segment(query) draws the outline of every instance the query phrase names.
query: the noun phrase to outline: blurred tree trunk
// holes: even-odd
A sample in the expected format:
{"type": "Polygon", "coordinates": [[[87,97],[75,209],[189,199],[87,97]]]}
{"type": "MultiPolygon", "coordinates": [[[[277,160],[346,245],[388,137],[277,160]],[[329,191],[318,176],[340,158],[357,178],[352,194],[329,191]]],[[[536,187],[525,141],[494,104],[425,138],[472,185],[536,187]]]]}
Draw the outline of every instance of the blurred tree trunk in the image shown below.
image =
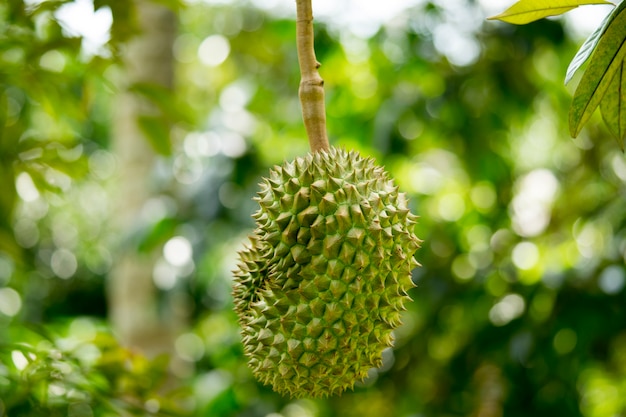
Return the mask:
{"type": "MultiPolygon", "coordinates": [[[[114,116],[112,146],[119,163],[119,181],[115,194],[115,205],[114,223],[123,241],[127,241],[131,232],[144,222],[141,215],[151,197],[155,156],[154,148],[139,126],[138,118],[154,116],[156,112],[154,105],[138,94],[128,90],[136,83],[147,84],[171,90],[173,83],[173,58],[172,49],[176,28],[175,14],[166,7],[143,0],[136,0],[137,25],[140,32],[128,42],[123,51],[124,69],[114,116]]],[[[172,321],[172,316],[159,305],[158,294],[153,281],[154,263],[160,253],[139,253],[135,244],[122,243],[109,277],[108,288],[109,313],[113,328],[122,344],[150,356],[172,351],[174,333],[177,326],[172,321]]]]}

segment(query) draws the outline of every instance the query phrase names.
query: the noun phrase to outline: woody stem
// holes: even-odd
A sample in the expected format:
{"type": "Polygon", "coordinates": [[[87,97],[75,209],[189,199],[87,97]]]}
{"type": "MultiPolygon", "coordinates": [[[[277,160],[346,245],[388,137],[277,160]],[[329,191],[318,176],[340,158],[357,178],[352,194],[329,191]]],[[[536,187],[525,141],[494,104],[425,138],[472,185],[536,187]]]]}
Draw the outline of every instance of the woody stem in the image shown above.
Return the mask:
{"type": "Polygon", "coordinates": [[[313,18],[311,0],[296,0],[297,8],[297,17],[296,24],[298,57],[301,74],[301,80],[299,88],[299,95],[305,127],[312,152],[322,151],[330,149],[326,129],[326,120],[323,81],[318,71],[320,64],[316,59],[314,48],[313,18]]]}

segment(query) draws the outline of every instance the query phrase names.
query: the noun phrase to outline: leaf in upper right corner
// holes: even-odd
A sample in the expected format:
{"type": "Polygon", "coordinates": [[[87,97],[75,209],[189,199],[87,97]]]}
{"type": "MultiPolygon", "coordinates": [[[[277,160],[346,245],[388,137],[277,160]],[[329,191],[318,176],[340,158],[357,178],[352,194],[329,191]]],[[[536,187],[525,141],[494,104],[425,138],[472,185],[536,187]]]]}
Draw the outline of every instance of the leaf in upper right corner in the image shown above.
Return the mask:
{"type": "Polygon", "coordinates": [[[623,61],[626,56],[626,23],[625,2],[620,5],[599,40],[589,64],[575,92],[570,109],[569,122],[570,133],[576,137],[584,125],[589,119],[609,89],[615,86],[612,82],[614,77],[622,67],[623,61]]]}
{"type": "Polygon", "coordinates": [[[550,16],[554,16],[562,14],[575,8],[582,5],[601,4],[612,4],[605,0],[520,0],[502,13],[488,18],[490,20],[500,20],[505,22],[519,25],[528,23],[550,16]]]}
{"type": "Polygon", "coordinates": [[[572,78],[575,73],[587,60],[592,54],[600,39],[613,19],[620,10],[620,8],[615,8],[604,18],[602,22],[585,41],[576,54],[568,66],[564,83],[567,84],[572,78]]]}
{"type": "Polygon", "coordinates": [[[610,132],[616,139],[621,149],[624,150],[624,146],[626,134],[626,62],[623,60],[618,70],[612,80],[607,91],[602,99],[600,103],[600,108],[603,119],[610,132]]]}

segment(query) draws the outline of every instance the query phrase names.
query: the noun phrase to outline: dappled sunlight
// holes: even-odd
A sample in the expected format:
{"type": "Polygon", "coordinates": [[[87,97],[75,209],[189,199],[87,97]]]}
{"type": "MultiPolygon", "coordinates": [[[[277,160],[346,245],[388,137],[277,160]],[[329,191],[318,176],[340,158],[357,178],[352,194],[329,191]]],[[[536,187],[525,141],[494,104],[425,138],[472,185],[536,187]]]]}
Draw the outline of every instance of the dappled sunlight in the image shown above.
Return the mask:
{"type": "Polygon", "coordinates": [[[22,307],[22,301],[21,297],[18,292],[13,289],[9,287],[0,288],[0,312],[6,316],[12,317],[17,315],[20,311],[22,307]]]}
{"type": "Polygon", "coordinates": [[[624,287],[626,282],[626,271],[621,267],[617,265],[612,265],[605,268],[600,275],[598,284],[601,290],[610,295],[614,295],[620,293],[624,287]]]}
{"type": "Polygon", "coordinates": [[[442,220],[453,222],[458,220],[464,215],[465,211],[465,205],[464,200],[462,196],[456,193],[447,193],[440,197],[437,208],[437,213],[442,220]]]}
{"type": "Polygon", "coordinates": [[[474,185],[470,193],[470,197],[472,202],[476,209],[483,213],[487,213],[493,209],[496,202],[497,196],[496,192],[492,184],[488,182],[481,182],[474,185]]]}
{"type": "Polygon", "coordinates": [[[518,181],[518,190],[512,201],[511,206],[513,213],[513,227],[518,234],[525,237],[530,237],[539,235],[547,228],[550,222],[552,205],[556,197],[559,186],[558,180],[551,171],[543,169],[538,169],[527,174],[518,181]]]}
{"type": "Polygon", "coordinates": [[[523,270],[527,270],[531,269],[536,265],[539,260],[539,251],[536,245],[531,242],[521,242],[514,247],[512,254],[512,261],[516,267],[523,270]]]}
{"type": "Polygon", "coordinates": [[[55,15],[70,36],[82,36],[82,47],[85,54],[89,56],[96,54],[105,54],[102,49],[104,45],[110,38],[110,30],[113,20],[111,11],[109,7],[102,7],[94,11],[93,0],[77,0],[65,4],[56,11],[55,15]]]}
{"type": "Polygon", "coordinates": [[[470,65],[476,62],[481,51],[480,44],[466,33],[459,32],[452,22],[449,24],[442,24],[437,27],[434,32],[434,44],[438,51],[445,55],[450,61],[454,65],[462,67],[470,65]]]}
{"type": "Polygon", "coordinates": [[[586,222],[582,219],[578,219],[573,226],[573,233],[577,246],[579,252],[582,258],[581,266],[584,265],[584,259],[596,261],[602,256],[613,237],[611,227],[606,221],[586,222]]]}
{"type": "Polygon", "coordinates": [[[498,301],[489,311],[489,318],[494,325],[499,326],[504,326],[514,319],[519,317],[525,312],[525,301],[519,294],[508,294],[498,301]]]}
{"type": "MultiPolygon", "coordinates": [[[[0,182],[0,260],[0,393],[24,394],[26,374],[49,403],[65,404],[63,414],[100,416],[103,408],[94,395],[110,396],[114,405],[124,404],[126,393],[136,414],[170,413],[175,402],[198,415],[269,417],[335,417],[547,414],[592,417],[615,417],[625,411],[626,341],[622,300],[626,287],[626,246],[624,198],[626,158],[595,114],[576,140],[568,136],[568,106],[579,78],[563,87],[566,66],[586,36],[608,8],[583,7],[564,17],[545,19],[525,28],[484,20],[508,6],[512,1],[408,0],[385,2],[314,0],[316,54],[325,83],[327,128],[331,144],[371,156],[388,171],[418,217],[415,233],[422,239],[406,309],[399,317],[404,324],[393,331],[394,347],[383,350],[381,367],[370,369],[353,391],[329,400],[294,400],[281,397],[257,382],[245,362],[240,325],[233,309],[233,271],[254,222],[258,185],[271,167],[309,151],[301,116],[293,0],[184,0],[175,12],[179,27],[171,43],[172,88],[134,85],[121,63],[109,58],[126,49],[132,18],[88,0],[59,3],[28,0],[28,10],[37,11],[31,29],[4,33],[13,43],[0,53],[3,75],[0,79],[0,182]],[[148,359],[136,350],[121,349],[108,319],[117,307],[110,302],[110,281],[126,254],[136,257],[147,268],[134,270],[125,290],[146,317],[122,317],[145,324],[152,315],[160,324],[154,333],[139,325],[138,338],[167,345],[168,355],[148,359]],[[153,122],[139,157],[129,160],[112,143],[124,137],[116,127],[119,90],[127,85],[153,122]],[[120,184],[141,184],[133,191],[146,197],[137,205],[115,193],[120,184]],[[185,392],[162,397],[158,381],[181,383],[185,392]],[[130,219],[122,228],[114,218],[121,213],[130,219]],[[132,285],[147,280],[149,291],[139,291],[132,285]],[[143,164],[144,168],[129,176],[129,167],[143,164]]],[[[15,404],[0,394],[0,415],[15,404]]],[[[261,291],[274,290],[266,280],[261,291]]]]}
{"type": "Polygon", "coordinates": [[[78,263],[75,254],[69,250],[62,248],[57,248],[51,255],[49,261],[50,267],[53,273],[58,277],[62,279],[69,279],[75,274],[78,266],[78,263]]]}
{"type": "Polygon", "coordinates": [[[223,63],[228,57],[230,53],[230,45],[228,39],[221,35],[217,34],[213,35],[210,35],[201,42],[198,48],[198,56],[201,63],[209,67],[214,67],[223,63]]]}
{"type": "Polygon", "coordinates": [[[181,359],[191,362],[197,362],[204,356],[205,352],[203,340],[200,337],[193,333],[185,333],[178,337],[175,342],[175,348],[181,359]]]}
{"type": "Polygon", "coordinates": [[[33,182],[31,176],[25,172],[21,172],[16,179],[16,184],[15,184],[17,192],[21,199],[27,202],[33,202],[39,198],[39,193],[33,182]]]}
{"type": "Polygon", "coordinates": [[[182,236],[175,236],[166,242],[163,248],[163,254],[166,261],[176,267],[180,267],[184,266],[192,261],[192,256],[193,254],[191,244],[188,239],[182,236]]]}

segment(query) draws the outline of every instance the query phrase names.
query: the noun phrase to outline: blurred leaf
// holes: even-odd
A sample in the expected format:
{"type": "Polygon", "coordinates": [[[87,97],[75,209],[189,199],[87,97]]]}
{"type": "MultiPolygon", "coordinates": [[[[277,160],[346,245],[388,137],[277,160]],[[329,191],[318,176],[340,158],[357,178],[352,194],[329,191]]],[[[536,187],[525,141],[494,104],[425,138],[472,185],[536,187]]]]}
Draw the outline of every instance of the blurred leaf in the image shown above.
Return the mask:
{"type": "Polygon", "coordinates": [[[623,13],[626,3],[622,3],[616,11],[615,18],[611,20],[606,30],[599,41],[590,63],[583,76],[575,92],[570,109],[569,122],[570,132],[573,137],[577,136],[584,125],[589,119],[607,91],[615,74],[622,66],[623,60],[626,55],[626,13],[623,13]]]}
{"type": "Polygon", "coordinates": [[[160,4],[170,9],[175,12],[178,12],[181,8],[185,6],[185,3],[181,0],[153,0],[154,3],[160,4]]]}
{"type": "Polygon", "coordinates": [[[146,98],[157,107],[162,112],[164,116],[170,120],[181,120],[189,123],[191,111],[190,111],[175,101],[172,90],[164,86],[152,83],[134,83],[129,89],[129,91],[140,94],[146,98]]]}
{"type": "Polygon", "coordinates": [[[149,415],[168,416],[185,416],[185,409],[181,407],[189,397],[189,393],[164,387],[168,376],[169,358],[163,355],[150,360],[120,346],[108,332],[98,331],[93,340],[81,342],[70,334],[63,336],[44,329],[35,329],[31,326],[11,325],[8,334],[0,342],[0,415],[33,417],[44,416],[66,416],[68,407],[80,402],[93,411],[88,415],[146,415],[145,404],[147,400],[157,400],[162,407],[149,415]],[[86,348],[91,349],[96,348],[99,353],[97,359],[85,359],[86,348]],[[13,362],[17,351],[27,363],[19,367],[13,362]]]}
{"type": "Polygon", "coordinates": [[[613,78],[605,95],[600,104],[600,108],[603,119],[609,130],[616,139],[622,150],[624,149],[624,139],[626,135],[626,74],[625,61],[623,60],[617,72],[613,78]]]}
{"type": "Polygon", "coordinates": [[[131,1],[105,0],[94,0],[94,10],[97,10],[103,7],[109,7],[113,17],[112,25],[110,30],[111,34],[111,41],[114,47],[118,44],[127,40],[138,32],[136,21],[136,7],[135,2],[131,1]]]}
{"type": "Polygon", "coordinates": [[[163,120],[163,118],[155,116],[140,116],[137,121],[140,128],[147,138],[155,151],[159,154],[167,156],[171,154],[171,146],[168,123],[163,120]]]}
{"type": "Polygon", "coordinates": [[[569,82],[577,70],[584,64],[594,51],[602,35],[611,21],[612,21],[619,9],[620,8],[616,8],[602,20],[603,21],[596,29],[586,40],[580,48],[570,63],[567,70],[565,80],[565,85],[569,82]]]}
{"type": "MultiPolygon", "coordinates": [[[[0,195],[0,252],[5,252],[15,259],[21,259],[22,249],[17,245],[14,239],[12,227],[14,209],[17,199],[17,195],[15,185],[15,172],[10,160],[7,155],[0,154],[0,184],[2,184],[0,195]]],[[[0,135],[0,145],[2,138],[0,135]]]]}
{"type": "Polygon", "coordinates": [[[143,233],[143,235],[138,245],[138,250],[142,252],[148,252],[150,251],[159,245],[165,243],[169,238],[173,236],[175,229],[179,226],[180,222],[176,219],[167,217],[162,219],[155,224],[143,233]]]}
{"type": "Polygon", "coordinates": [[[498,15],[487,18],[493,20],[500,20],[508,23],[517,24],[525,24],[550,16],[554,16],[562,14],[575,8],[582,5],[599,4],[612,4],[607,1],[603,0],[520,0],[502,13],[498,15]]]}

